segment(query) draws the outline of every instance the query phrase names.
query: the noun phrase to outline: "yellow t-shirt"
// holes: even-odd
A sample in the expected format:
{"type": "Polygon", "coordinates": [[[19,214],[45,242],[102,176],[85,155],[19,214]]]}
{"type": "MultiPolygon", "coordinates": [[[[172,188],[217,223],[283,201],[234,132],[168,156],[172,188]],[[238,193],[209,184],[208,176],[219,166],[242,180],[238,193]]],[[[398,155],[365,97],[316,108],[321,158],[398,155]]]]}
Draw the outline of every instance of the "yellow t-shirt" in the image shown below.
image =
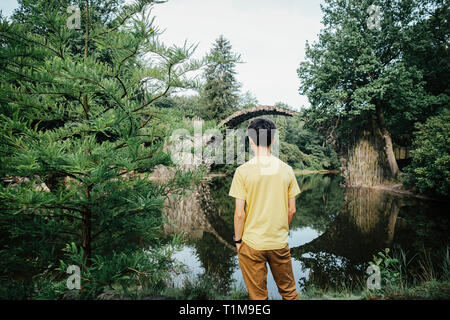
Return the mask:
{"type": "Polygon", "coordinates": [[[230,189],[229,195],[246,201],[245,217],[246,215],[242,238],[244,242],[254,249],[259,250],[272,250],[284,248],[288,242],[289,225],[288,222],[288,199],[294,197],[301,192],[294,174],[293,170],[290,166],[271,154],[270,156],[256,156],[243,164],[236,169],[230,189]]]}

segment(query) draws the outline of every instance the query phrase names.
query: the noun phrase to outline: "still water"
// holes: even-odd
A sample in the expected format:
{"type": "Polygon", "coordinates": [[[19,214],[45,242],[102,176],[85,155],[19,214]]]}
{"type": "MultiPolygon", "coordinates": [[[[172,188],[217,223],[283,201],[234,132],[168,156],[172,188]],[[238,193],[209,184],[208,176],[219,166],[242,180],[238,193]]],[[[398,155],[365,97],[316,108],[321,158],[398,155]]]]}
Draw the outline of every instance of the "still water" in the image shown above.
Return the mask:
{"type": "MultiPolygon", "coordinates": [[[[358,188],[345,188],[341,186],[342,179],[337,175],[298,175],[297,179],[302,192],[297,198],[296,203],[297,212],[291,224],[289,238],[295,280],[299,291],[309,284],[322,288],[352,287],[358,283],[365,283],[366,276],[365,271],[374,254],[386,248],[400,248],[410,257],[417,253],[438,254],[450,244],[449,230],[450,218],[446,204],[409,197],[372,189],[358,188]]],[[[196,192],[182,200],[175,200],[169,216],[174,225],[167,231],[174,232],[184,231],[188,241],[175,256],[176,260],[184,264],[192,277],[208,274],[222,290],[227,291],[234,285],[245,287],[232,241],[233,227],[234,199],[228,196],[231,178],[216,178],[204,183],[196,192]]],[[[268,290],[270,299],[282,299],[268,267],[268,290]]]]}

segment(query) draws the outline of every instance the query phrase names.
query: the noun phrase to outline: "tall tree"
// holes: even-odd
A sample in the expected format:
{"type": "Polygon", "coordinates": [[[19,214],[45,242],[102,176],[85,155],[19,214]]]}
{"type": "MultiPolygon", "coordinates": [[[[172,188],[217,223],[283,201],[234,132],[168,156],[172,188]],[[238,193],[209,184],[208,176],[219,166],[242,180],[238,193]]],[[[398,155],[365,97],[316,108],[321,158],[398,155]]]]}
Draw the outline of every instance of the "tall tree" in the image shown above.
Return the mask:
{"type": "MultiPolygon", "coordinates": [[[[170,268],[170,259],[160,249],[163,223],[162,207],[167,194],[187,187],[192,180],[189,174],[178,174],[167,183],[155,183],[148,178],[157,164],[171,164],[170,155],[163,149],[164,141],[170,132],[169,119],[152,105],[176,87],[191,87],[195,84],[186,77],[186,73],[201,67],[201,62],[191,59],[194,47],[167,47],[158,41],[158,31],[150,16],[153,0],[138,0],[134,4],[106,8],[99,1],[85,0],[80,7],[81,28],[70,28],[66,22],[70,17],[64,6],[57,6],[55,2],[23,0],[16,16],[18,21],[0,21],[0,132],[0,180],[0,200],[2,204],[0,219],[0,260],[10,282],[16,278],[18,273],[52,275],[57,271],[60,258],[64,261],[60,267],[75,264],[81,267],[83,295],[93,297],[106,287],[119,284],[126,288],[130,279],[141,285],[159,283],[170,268]],[[106,19],[104,12],[116,13],[106,19]],[[98,7],[104,10],[102,14],[94,11],[98,7]]],[[[67,291],[64,280],[59,292],[67,291]]],[[[113,6],[118,1],[108,1],[105,5],[113,6]]],[[[68,5],[71,1],[59,1],[68,5]]]]}
{"type": "MultiPolygon", "coordinates": [[[[410,41],[405,42],[402,50],[404,62],[413,66],[421,71],[425,89],[431,96],[427,107],[422,109],[423,112],[418,116],[418,122],[424,123],[428,117],[433,116],[448,108],[450,104],[450,55],[448,47],[450,40],[450,3],[445,0],[420,0],[418,10],[422,18],[413,25],[409,31],[410,41]]],[[[398,130],[411,131],[411,127],[406,128],[402,126],[397,126],[398,130]]]]}
{"type": "Polygon", "coordinates": [[[235,77],[236,72],[235,69],[236,63],[241,63],[240,55],[236,54],[231,51],[232,47],[229,41],[221,35],[215,42],[207,57],[208,63],[204,71],[205,83],[201,91],[201,96],[203,97],[204,109],[204,116],[205,120],[217,120],[226,118],[237,107],[239,99],[238,91],[240,86],[235,77]]]}
{"type": "MultiPolygon", "coordinates": [[[[301,63],[298,72],[301,82],[300,92],[307,95],[312,106],[308,113],[310,123],[320,129],[330,142],[335,144],[343,156],[344,172],[349,184],[376,184],[397,176],[399,170],[393,151],[391,131],[401,127],[405,130],[412,130],[414,124],[436,99],[424,89],[423,73],[420,67],[405,61],[405,47],[411,40],[414,30],[413,26],[428,18],[421,9],[424,1],[412,0],[326,0],[326,5],[322,7],[324,27],[321,32],[317,43],[306,46],[306,61],[301,63]]],[[[395,133],[412,133],[399,130],[395,133]]]]}

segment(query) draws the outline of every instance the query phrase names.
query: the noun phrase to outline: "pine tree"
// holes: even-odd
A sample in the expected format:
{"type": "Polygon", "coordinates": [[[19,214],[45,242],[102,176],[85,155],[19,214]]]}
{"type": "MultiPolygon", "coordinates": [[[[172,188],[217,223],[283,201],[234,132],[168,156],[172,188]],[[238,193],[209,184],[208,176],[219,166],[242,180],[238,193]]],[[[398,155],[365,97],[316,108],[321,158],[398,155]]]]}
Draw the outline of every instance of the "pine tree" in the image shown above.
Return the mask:
{"type": "Polygon", "coordinates": [[[71,14],[65,10],[73,1],[32,1],[22,0],[14,21],[0,20],[0,156],[0,206],[0,267],[4,272],[2,288],[20,279],[35,289],[22,294],[26,296],[46,295],[41,286],[47,280],[57,297],[67,291],[65,285],[67,265],[74,264],[81,267],[82,295],[93,298],[107,287],[118,285],[127,290],[131,282],[152,287],[161,285],[171,267],[169,251],[163,251],[163,204],[168,193],[182,192],[193,180],[193,173],[178,173],[167,183],[155,182],[148,179],[157,164],[171,165],[170,155],[162,148],[170,132],[170,118],[153,104],[177,87],[192,87],[197,84],[186,77],[186,73],[201,67],[201,61],[191,59],[194,46],[168,47],[158,41],[159,32],[150,16],[153,0],[140,0],[131,5],[115,6],[122,1],[85,0],[80,3],[81,28],[69,28],[67,22],[71,14]]]}
{"type": "Polygon", "coordinates": [[[208,61],[204,74],[205,82],[204,86],[201,91],[201,96],[203,97],[204,109],[204,114],[203,116],[205,120],[218,120],[226,118],[238,105],[239,96],[238,93],[240,86],[235,77],[236,72],[235,69],[236,63],[241,63],[240,55],[236,54],[231,51],[232,47],[229,41],[221,35],[215,42],[207,57],[208,61]]]}

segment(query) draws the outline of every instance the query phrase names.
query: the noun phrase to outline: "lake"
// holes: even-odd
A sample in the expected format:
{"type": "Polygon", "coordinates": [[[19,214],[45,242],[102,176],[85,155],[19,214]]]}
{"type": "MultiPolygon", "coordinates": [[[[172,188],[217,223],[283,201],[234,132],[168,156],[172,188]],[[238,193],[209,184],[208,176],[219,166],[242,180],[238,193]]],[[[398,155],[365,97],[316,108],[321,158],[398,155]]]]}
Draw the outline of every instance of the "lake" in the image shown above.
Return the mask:
{"type": "MultiPolygon", "coordinates": [[[[449,233],[450,219],[448,212],[448,204],[367,188],[346,188],[342,186],[342,177],[333,174],[296,175],[302,192],[296,199],[297,211],[290,227],[289,244],[291,250],[294,275],[298,290],[311,285],[323,288],[351,287],[365,282],[368,275],[364,273],[374,255],[386,248],[401,249],[411,258],[415,255],[427,255],[437,268],[441,263],[437,259],[450,243],[449,233]]],[[[231,184],[231,177],[212,179],[202,184],[190,195],[171,201],[168,215],[173,224],[165,229],[169,232],[184,232],[187,240],[180,251],[175,254],[175,259],[185,265],[191,277],[206,274],[214,278],[216,284],[226,292],[234,285],[245,287],[232,241],[233,231],[234,199],[227,195],[231,184]]],[[[269,269],[268,282],[269,299],[281,299],[269,269]]],[[[179,283],[183,280],[179,278],[175,281],[179,283]]]]}

